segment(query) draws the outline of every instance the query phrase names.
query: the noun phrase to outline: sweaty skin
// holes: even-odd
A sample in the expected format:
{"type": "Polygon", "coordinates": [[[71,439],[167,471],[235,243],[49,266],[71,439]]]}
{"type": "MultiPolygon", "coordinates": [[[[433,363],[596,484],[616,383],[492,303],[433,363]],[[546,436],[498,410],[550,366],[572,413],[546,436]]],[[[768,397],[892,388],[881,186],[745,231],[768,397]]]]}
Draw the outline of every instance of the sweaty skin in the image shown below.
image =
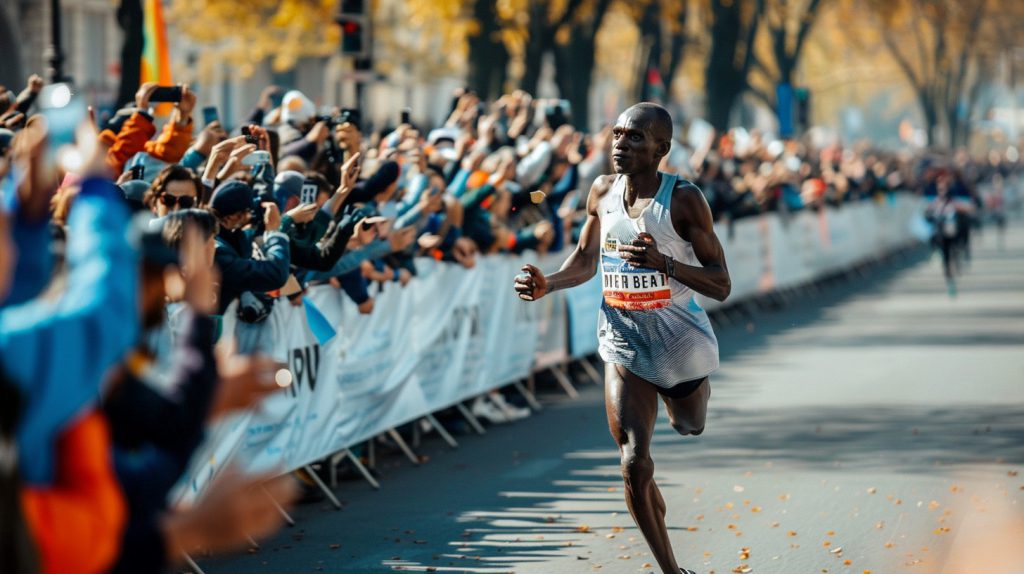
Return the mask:
{"type": "MultiPolygon", "coordinates": [[[[704,430],[710,385],[708,377],[699,382],[694,393],[681,398],[670,398],[659,394],[655,385],[635,375],[622,366],[610,363],[606,367],[606,410],[610,431],[619,448],[627,505],[664,574],[678,574],[680,570],[673,552],[664,520],[666,503],[653,479],[654,465],[650,453],[650,443],[657,416],[659,395],[665,403],[673,429],[683,435],[699,435],[704,430]]],[[[652,104],[637,104],[621,114],[613,130],[612,163],[617,174],[625,177],[624,207],[631,217],[637,217],[654,198],[660,185],[657,167],[670,148],[671,120],[664,109],[652,104]]],[[[673,190],[670,219],[679,236],[690,243],[701,267],[675,262],[673,278],[697,292],[722,301],[730,294],[731,284],[722,247],[713,229],[711,212],[700,190],[688,183],[679,183],[673,190]]],[[[583,284],[595,275],[600,254],[601,218],[598,207],[600,200],[611,188],[616,176],[605,175],[595,181],[587,200],[587,216],[578,245],[558,272],[546,277],[533,265],[523,266],[523,274],[515,278],[515,289],[522,300],[534,301],[549,293],[583,284]]],[[[643,234],[631,244],[618,247],[623,259],[632,264],[659,270],[666,270],[666,258],[649,234],[643,234]]]]}

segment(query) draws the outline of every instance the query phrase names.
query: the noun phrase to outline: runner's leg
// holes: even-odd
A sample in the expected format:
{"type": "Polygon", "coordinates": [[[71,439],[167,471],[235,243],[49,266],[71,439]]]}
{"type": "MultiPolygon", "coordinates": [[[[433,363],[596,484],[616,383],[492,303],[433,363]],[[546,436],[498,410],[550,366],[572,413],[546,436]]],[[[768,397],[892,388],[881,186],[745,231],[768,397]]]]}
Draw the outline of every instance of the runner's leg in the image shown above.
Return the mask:
{"type": "Polygon", "coordinates": [[[657,416],[658,404],[658,393],[652,384],[630,373],[623,367],[608,362],[606,366],[606,408],[610,431],[620,449],[622,473],[625,485],[626,502],[632,516],[645,538],[663,572],[677,574],[679,570],[671,546],[664,520],[666,505],[654,480],[654,465],[650,453],[650,443],[657,416]]]}
{"type": "Polygon", "coordinates": [[[692,435],[697,436],[704,432],[708,402],[710,395],[710,381],[706,376],[695,391],[688,396],[677,398],[661,396],[666,406],[670,421],[674,429],[683,436],[692,435]]]}

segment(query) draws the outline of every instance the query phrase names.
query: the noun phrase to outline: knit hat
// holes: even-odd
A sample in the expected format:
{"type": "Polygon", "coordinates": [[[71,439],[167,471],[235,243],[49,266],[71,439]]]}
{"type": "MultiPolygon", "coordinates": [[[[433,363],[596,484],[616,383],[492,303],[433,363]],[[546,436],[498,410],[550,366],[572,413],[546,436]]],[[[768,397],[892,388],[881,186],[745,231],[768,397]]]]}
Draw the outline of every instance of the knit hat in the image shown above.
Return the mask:
{"type": "Polygon", "coordinates": [[[145,209],[143,202],[144,195],[151,186],[144,181],[140,180],[129,180],[118,185],[124,194],[125,198],[133,210],[137,211],[145,209]]]}
{"type": "Polygon", "coordinates": [[[224,183],[217,187],[213,194],[210,202],[210,206],[218,215],[222,217],[248,210],[252,207],[254,197],[254,193],[251,187],[245,183],[237,180],[232,180],[224,183]]]}
{"type": "Polygon", "coordinates": [[[315,113],[315,107],[312,101],[298,90],[293,90],[286,93],[282,101],[282,120],[294,124],[302,124],[309,120],[315,113]]]}

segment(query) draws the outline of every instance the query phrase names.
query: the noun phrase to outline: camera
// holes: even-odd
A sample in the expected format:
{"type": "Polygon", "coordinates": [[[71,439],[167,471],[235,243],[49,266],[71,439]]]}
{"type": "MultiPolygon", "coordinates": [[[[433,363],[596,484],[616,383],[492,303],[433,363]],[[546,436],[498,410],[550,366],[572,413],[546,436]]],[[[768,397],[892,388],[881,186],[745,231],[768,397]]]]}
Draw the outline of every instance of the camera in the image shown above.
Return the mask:
{"type": "Polygon", "coordinates": [[[241,133],[245,138],[245,143],[250,144],[259,145],[259,138],[251,133],[249,126],[243,126],[241,129],[241,133]]]}

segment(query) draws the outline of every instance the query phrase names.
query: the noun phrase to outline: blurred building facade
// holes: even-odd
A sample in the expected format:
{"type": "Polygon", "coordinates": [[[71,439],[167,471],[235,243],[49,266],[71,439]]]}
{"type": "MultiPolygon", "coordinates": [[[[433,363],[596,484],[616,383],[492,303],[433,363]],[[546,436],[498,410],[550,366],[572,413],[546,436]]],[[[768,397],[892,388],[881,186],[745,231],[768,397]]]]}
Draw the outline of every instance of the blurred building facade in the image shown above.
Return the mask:
{"type": "MultiPolygon", "coordinates": [[[[121,33],[116,20],[116,3],[106,0],[61,0],[63,53],[65,57],[64,72],[73,79],[81,92],[93,102],[108,102],[115,97],[120,75],[119,68],[121,33]]],[[[4,0],[0,5],[0,55],[0,83],[15,91],[22,89],[28,76],[34,72],[47,77],[49,66],[47,59],[50,42],[50,2],[45,0],[4,0]]]]}

